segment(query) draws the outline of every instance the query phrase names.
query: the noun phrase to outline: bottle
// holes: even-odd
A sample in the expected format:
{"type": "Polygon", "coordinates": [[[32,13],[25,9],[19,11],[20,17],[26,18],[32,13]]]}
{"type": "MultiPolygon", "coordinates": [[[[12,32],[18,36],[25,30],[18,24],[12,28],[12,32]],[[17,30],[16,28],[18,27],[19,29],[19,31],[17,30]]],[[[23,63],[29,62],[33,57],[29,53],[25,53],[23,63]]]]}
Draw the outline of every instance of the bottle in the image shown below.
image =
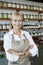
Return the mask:
{"type": "Polygon", "coordinates": [[[9,24],[7,24],[7,29],[9,29],[9,24]]]}
{"type": "Polygon", "coordinates": [[[8,13],[8,18],[10,19],[12,14],[13,13],[8,13]]]}
{"type": "Polygon", "coordinates": [[[28,5],[27,8],[29,11],[31,9],[31,5],[28,5]]]}
{"type": "Polygon", "coordinates": [[[31,6],[31,10],[34,10],[34,6],[32,4],[31,6]]]}
{"type": "Polygon", "coordinates": [[[8,7],[8,3],[7,2],[3,2],[3,7],[8,7]]]}
{"type": "Polygon", "coordinates": [[[2,2],[0,2],[0,7],[2,7],[2,2]]]}
{"type": "Polygon", "coordinates": [[[24,19],[28,18],[27,17],[27,14],[24,14],[24,19]]]}
{"type": "Polygon", "coordinates": [[[0,30],[1,28],[1,23],[0,25],[0,30]]]}
{"type": "Polygon", "coordinates": [[[3,25],[3,29],[6,29],[6,27],[4,23],[3,25]]]}
{"type": "Polygon", "coordinates": [[[4,13],[0,13],[0,19],[3,19],[4,17],[4,13]]]}
{"type": "Polygon", "coordinates": [[[30,13],[27,18],[30,19],[30,13]]]}
{"type": "Polygon", "coordinates": [[[23,9],[24,9],[24,4],[21,4],[20,8],[23,9]]]}
{"type": "Polygon", "coordinates": [[[31,19],[34,19],[34,15],[31,15],[31,19]]]}
{"type": "Polygon", "coordinates": [[[2,13],[0,13],[0,18],[2,18],[2,13]]]}
{"type": "Polygon", "coordinates": [[[36,18],[39,19],[39,15],[36,15],[36,18]]]}
{"type": "Polygon", "coordinates": [[[36,6],[36,10],[39,10],[39,6],[36,6]]]}
{"type": "Polygon", "coordinates": [[[34,10],[37,10],[37,8],[38,7],[34,6],[34,10]]]}
{"type": "Polygon", "coordinates": [[[18,3],[17,2],[17,7],[15,8],[20,8],[20,4],[18,3]]]}
{"type": "Polygon", "coordinates": [[[39,11],[42,11],[42,7],[39,7],[39,11]]]}
{"type": "Polygon", "coordinates": [[[24,9],[27,9],[27,5],[25,3],[24,5],[24,9]]]}
{"type": "Polygon", "coordinates": [[[39,20],[42,19],[42,15],[39,15],[39,20]]]}
{"type": "Polygon", "coordinates": [[[10,2],[8,2],[8,7],[10,8],[14,7],[11,5],[14,5],[10,2]]]}
{"type": "Polygon", "coordinates": [[[8,19],[6,18],[8,18],[8,13],[4,13],[4,18],[8,19]]]}
{"type": "Polygon", "coordinates": [[[43,14],[42,16],[42,21],[43,19],[43,14]]]}
{"type": "Polygon", "coordinates": [[[3,24],[1,24],[1,29],[3,29],[3,24]]]}
{"type": "Polygon", "coordinates": [[[13,8],[17,8],[17,4],[15,3],[13,3],[12,6],[13,8]]]}
{"type": "Polygon", "coordinates": [[[34,15],[34,19],[36,19],[36,15],[34,15]]]}

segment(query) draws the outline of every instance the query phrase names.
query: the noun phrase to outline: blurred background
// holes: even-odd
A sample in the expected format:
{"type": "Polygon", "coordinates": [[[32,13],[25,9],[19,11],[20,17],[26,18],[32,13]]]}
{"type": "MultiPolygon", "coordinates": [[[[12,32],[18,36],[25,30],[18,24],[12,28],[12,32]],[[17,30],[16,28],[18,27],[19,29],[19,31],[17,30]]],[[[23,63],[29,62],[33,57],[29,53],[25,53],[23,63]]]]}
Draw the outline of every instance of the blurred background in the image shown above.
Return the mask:
{"type": "Polygon", "coordinates": [[[23,14],[24,19],[23,22],[23,29],[29,32],[32,37],[34,41],[37,45],[39,50],[39,54],[33,58],[32,56],[30,60],[31,60],[31,65],[43,65],[43,0],[0,0],[0,65],[7,65],[7,61],[8,62],[6,58],[5,53],[3,46],[3,42],[4,44],[3,40],[4,34],[5,34],[9,31],[9,27],[11,20],[10,19],[12,12],[18,11],[23,14]]]}

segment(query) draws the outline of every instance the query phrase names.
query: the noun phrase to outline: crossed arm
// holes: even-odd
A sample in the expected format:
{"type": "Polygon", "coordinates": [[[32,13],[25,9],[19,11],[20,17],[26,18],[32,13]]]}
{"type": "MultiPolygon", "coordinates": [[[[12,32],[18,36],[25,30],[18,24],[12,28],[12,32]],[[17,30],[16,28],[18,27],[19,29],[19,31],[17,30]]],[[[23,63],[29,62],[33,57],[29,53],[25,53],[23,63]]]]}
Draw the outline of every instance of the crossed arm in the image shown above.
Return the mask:
{"type": "Polygon", "coordinates": [[[6,51],[10,53],[12,54],[15,54],[19,56],[19,58],[23,58],[24,57],[32,55],[31,54],[29,51],[29,49],[32,49],[34,45],[33,44],[31,45],[30,46],[25,52],[20,52],[13,50],[15,49],[10,49],[6,51]]]}

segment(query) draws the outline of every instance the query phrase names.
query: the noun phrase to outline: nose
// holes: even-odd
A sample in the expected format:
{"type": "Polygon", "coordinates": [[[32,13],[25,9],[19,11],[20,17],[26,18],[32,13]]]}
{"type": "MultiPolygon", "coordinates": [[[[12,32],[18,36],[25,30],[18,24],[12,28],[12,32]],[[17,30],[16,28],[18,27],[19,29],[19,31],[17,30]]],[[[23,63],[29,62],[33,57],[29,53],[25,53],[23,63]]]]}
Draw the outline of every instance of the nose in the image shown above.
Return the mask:
{"type": "Polygon", "coordinates": [[[17,19],[17,24],[19,24],[19,21],[17,19]]]}

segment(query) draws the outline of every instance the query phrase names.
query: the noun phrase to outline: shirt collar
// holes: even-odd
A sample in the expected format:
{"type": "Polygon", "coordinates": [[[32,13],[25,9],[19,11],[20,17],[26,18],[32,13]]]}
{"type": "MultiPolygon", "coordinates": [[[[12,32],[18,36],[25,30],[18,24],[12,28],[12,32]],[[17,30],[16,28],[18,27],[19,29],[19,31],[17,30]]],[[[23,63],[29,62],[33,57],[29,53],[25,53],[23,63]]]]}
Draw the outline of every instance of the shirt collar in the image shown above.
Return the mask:
{"type": "MultiPolygon", "coordinates": [[[[13,28],[10,32],[10,34],[13,34],[13,28]]],[[[21,36],[23,34],[23,30],[21,30],[21,36]]]]}

